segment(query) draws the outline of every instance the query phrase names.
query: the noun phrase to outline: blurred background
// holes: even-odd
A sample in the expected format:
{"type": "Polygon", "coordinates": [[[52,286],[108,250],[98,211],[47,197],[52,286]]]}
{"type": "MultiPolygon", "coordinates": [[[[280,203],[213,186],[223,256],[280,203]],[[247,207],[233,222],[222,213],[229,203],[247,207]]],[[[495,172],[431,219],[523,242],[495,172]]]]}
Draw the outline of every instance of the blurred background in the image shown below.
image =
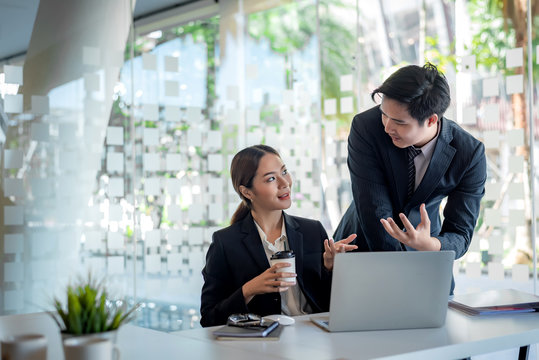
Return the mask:
{"type": "Polygon", "coordinates": [[[375,105],[369,95],[387,76],[403,65],[433,62],[444,72],[452,88],[452,104],[446,115],[486,144],[488,179],[474,238],[467,255],[455,262],[456,294],[505,286],[536,293],[536,244],[537,160],[533,161],[537,143],[538,20],[528,29],[528,19],[539,13],[539,0],[529,10],[525,1],[479,0],[297,0],[182,0],[116,0],[112,1],[0,0],[0,143],[1,151],[0,262],[0,315],[50,310],[52,297],[61,295],[66,285],[91,272],[105,279],[110,292],[119,300],[141,304],[136,324],[170,332],[199,326],[201,271],[213,231],[226,226],[239,201],[228,178],[231,156],[244,147],[262,142],[278,149],[294,178],[294,203],[288,213],[321,220],[331,235],[352,198],[346,159],[348,129],[354,115],[375,105]]]}

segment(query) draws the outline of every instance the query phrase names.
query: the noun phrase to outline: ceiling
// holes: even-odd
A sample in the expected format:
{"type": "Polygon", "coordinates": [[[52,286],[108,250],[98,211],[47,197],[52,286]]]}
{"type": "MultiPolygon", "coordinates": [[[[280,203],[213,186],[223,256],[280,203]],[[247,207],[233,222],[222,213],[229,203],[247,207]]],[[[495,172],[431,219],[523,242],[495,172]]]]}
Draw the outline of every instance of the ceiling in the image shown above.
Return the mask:
{"type": "MultiPolygon", "coordinates": [[[[0,0],[0,62],[25,55],[32,33],[33,24],[37,13],[40,0],[0,0]]],[[[135,20],[154,14],[160,11],[188,4],[198,0],[136,0],[134,15],[135,20]]],[[[61,9],[58,14],[61,15],[61,9]]],[[[90,0],[81,0],[84,1],[92,1],[90,0]]]]}

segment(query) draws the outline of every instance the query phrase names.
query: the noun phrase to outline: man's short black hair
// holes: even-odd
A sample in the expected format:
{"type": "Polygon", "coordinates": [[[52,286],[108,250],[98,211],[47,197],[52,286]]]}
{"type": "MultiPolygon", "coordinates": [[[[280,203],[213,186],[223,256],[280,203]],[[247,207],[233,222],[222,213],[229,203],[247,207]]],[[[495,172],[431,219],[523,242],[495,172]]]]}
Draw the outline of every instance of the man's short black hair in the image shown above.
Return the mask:
{"type": "Polygon", "coordinates": [[[380,93],[387,97],[407,105],[409,114],[418,121],[421,127],[425,120],[433,114],[437,114],[440,120],[450,104],[450,88],[444,75],[438,71],[437,67],[431,63],[427,63],[422,67],[415,65],[410,65],[399,69],[386,79],[381,86],[374,90],[371,94],[371,98],[375,101],[375,95],[380,93]]]}

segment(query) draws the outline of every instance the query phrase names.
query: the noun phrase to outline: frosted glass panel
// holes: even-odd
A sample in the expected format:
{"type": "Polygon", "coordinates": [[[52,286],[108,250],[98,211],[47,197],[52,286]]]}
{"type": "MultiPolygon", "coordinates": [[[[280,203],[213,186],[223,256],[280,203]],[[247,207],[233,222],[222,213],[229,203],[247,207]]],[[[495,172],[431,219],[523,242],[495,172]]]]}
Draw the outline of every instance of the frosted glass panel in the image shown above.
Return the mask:
{"type": "Polygon", "coordinates": [[[4,71],[5,77],[4,82],[10,84],[14,84],[23,85],[23,67],[19,66],[8,65],[4,65],[3,69],[4,71]]]}

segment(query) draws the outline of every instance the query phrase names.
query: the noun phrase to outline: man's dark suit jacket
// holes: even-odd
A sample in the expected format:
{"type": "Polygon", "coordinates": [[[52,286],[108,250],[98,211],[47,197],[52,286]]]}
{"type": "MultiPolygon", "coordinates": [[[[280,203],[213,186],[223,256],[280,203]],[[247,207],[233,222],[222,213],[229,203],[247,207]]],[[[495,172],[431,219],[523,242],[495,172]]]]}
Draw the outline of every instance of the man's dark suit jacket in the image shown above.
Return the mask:
{"type": "MultiPolygon", "coordinates": [[[[260,274],[270,267],[258,232],[251,213],[246,218],[224,229],[215,232],[206,257],[206,264],[202,272],[204,280],[201,297],[201,323],[203,327],[225,324],[228,316],[235,313],[254,313],[262,316],[281,313],[281,298],[279,292],[256,295],[246,306],[241,287],[247,282],[260,274]]],[[[288,215],[283,212],[289,245],[296,257],[297,282],[314,312],[329,311],[329,303],[331,280],[331,273],[324,269],[322,255],[324,250],[323,241],[328,238],[325,230],[319,221],[312,220],[288,215]]]]}
{"type": "MultiPolygon", "coordinates": [[[[441,250],[454,250],[458,259],[468,250],[478,216],[486,178],[486,161],[483,144],[452,121],[445,118],[440,119],[441,128],[433,154],[424,177],[409,201],[407,201],[407,160],[406,149],[397,148],[384,130],[378,105],[354,117],[348,140],[348,164],[351,177],[353,196],[357,214],[358,238],[356,242],[364,251],[391,251],[406,250],[406,247],[387,233],[380,222],[381,218],[392,217],[401,228],[403,227],[398,214],[403,212],[415,227],[420,223],[419,206],[424,202],[431,222],[431,236],[438,238],[441,243],[441,250]],[[443,223],[440,217],[440,204],[444,198],[448,198],[443,213],[443,223]]],[[[348,210],[348,216],[353,216],[353,211],[348,210]]]]}

